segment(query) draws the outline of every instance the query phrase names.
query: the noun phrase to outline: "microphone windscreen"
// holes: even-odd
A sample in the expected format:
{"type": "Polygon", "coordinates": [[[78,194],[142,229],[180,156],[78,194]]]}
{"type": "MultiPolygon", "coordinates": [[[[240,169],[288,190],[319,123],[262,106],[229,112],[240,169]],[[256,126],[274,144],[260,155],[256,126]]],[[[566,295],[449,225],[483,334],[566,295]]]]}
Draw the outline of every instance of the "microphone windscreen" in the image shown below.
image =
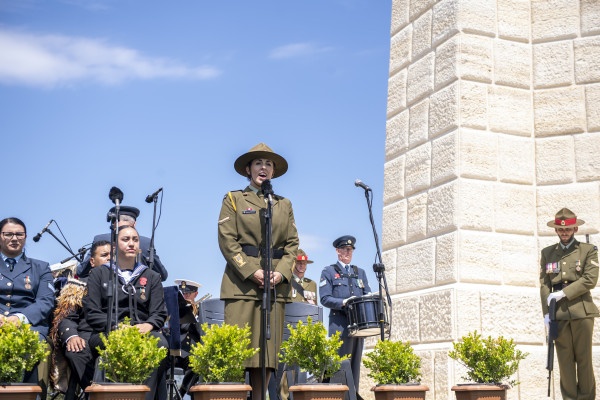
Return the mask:
{"type": "Polygon", "coordinates": [[[268,180],[263,181],[261,188],[264,195],[273,194],[274,194],[271,183],[271,181],[267,179],[268,180]]]}
{"type": "Polygon", "coordinates": [[[123,199],[123,192],[118,188],[113,186],[110,190],[109,193],[109,199],[114,202],[118,199],[120,203],[123,199]]]}

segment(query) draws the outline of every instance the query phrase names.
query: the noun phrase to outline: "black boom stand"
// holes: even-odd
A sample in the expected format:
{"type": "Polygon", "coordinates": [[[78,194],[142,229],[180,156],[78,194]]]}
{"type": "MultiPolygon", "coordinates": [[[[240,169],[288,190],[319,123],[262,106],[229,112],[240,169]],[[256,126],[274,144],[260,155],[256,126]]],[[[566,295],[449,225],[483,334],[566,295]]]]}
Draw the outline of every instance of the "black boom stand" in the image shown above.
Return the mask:
{"type": "MultiPolygon", "coordinates": [[[[154,259],[154,241],[156,225],[156,214],[158,194],[162,192],[163,188],[159,188],[157,191],[152,194],[147,196],[145,200],[147,204],[153,202],[153,216],[152,233],[150,243],[148,259],[148,267],[151,271],[153,269],[154,259]]],[[[162,195],[161,197],[161,211],[162,209],[162,195]]]]}
{"type": "Polygon", "coordinates": [[[264,197],[267,202],[267,207],[264,214],[265,220],[265,251],[263,255],[264,259],[263,276],[264,274],[264,289],[261,310],[261,324],[262,340],[260,352],[261,376],[262,383],[261,396],[261,400],[265,400],[266,396],[266,389],[268,385],[266,369],[266,354],[267,342],[271,339],[270,322],[270,314],[269,310],[271,303],[271,297],[270,282],[272,267],[273,252],[272,245],[272,195],[274,194],[270,180],[265,180],[261,186],[264,197]]]}
{"type": "MultiPolygon", "coordinates": [[[[380,337],[383,342],[385,339],[385,327],[386,323],[385,318],[385,314],[383,298],[383,294],[385,290],[387,303],[390,310],[391,310],[392,304],[388,289],[387,282],[384,272],[385,272],[385,265],[383,264],[381,254],[378,237],[373,217],[372,206],[373,197],[371,188],[359,180],[355,180],[355,186],[364,188],[368,208],[370,221],[372,228],[377,252],[376,261],[373,265],[373,269],[376,275],[378,281],[379,289],[378,304],[379,302],[379,315],[380,337]]],[[[390,317],[389,326],[389,332],[391,332],[391,319],[390,317]]]]}
{"type": "Polygon", "coordinates": [[[110,189],[109,196],[110,200],[115,204],[115,212],[109,212],[106,219],[111,222],[111,233],[110,254],[114,256],[114,262],[111,256],[111,262],[112,272],[109,276],[109,281],[107,287],[107,294],[108,304],[107,313],[106,336],[108,336],[113,327],[118,327],[118,304],[117,297],[118,275],[118,251],[115,253],[115,245],[118,238],[120,213],[120,203],[123,199],[123,192],[115,186],[110,189]],[[113,322],[113,307],[114,309],[114,325],[113,322]]]}

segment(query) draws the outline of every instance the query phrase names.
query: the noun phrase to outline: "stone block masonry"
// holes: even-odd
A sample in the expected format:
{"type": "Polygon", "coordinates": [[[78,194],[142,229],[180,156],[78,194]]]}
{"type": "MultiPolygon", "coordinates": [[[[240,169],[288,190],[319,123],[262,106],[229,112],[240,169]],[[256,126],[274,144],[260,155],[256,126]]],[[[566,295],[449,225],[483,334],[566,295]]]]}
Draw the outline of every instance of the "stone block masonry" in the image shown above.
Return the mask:
{"type": "MultiPolygon", "coordinates": [[[[393,299],[393,340],[410,341],[423,362],[423,382],[430,387],[427,399],[454,399],[450,387],[463,381],[464,369],[446,356],[454,341],[474,330],[486,335],[512,337],[529,356],[521,365],[516,377],[522,384],[509,391],[510,400],[538,400],[546,396],[545,333],[539,297],[539,256],[541,248],[557,242],[556,234],[545,225],[561,207],[569,207],[587,222],[579,230],[578,240],[584,241],[586,232],[595,243],[600,245],[600,0],[393,0],[384,175],[383,246],[387,278],[393,299]]],[[[597,323],[594,338],[594,365],[600,382],[600,331],[597,323]]],[[[372,398],[366,372],[362,373],[361,396],[372,398]]],[[[560,399],[557,367],[552,399],[560,399]]],[[[600,288],[592,293],[600,306],[600,288]]],[[[377,338],[368,338],[367,347],[373,347],[377,338]]]]}

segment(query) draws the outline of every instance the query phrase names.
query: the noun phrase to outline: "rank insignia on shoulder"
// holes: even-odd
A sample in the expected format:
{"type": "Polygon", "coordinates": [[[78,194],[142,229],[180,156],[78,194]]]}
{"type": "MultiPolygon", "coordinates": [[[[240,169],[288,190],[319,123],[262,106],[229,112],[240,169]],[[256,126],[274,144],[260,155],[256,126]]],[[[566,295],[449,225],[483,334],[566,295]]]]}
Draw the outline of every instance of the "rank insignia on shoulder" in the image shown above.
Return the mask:
{"type": "Polygon", "coordinates": [[[324,279],[322,279],[319,286],[322,287],[326,285],[327,281],[324,279]]]}
{"type": "Polygon", "coordinates": [[[245,265],[246,263],[246,262],[241,255],[241,253],[237,253],[233,258],[236,263],[237,263],[238,267],[241,267],[245,265]]]}
{"type": "Polygon", "coordinates": [[[242,211],[242,214],[255,214],[256,212],[256,210],[251,209],[253,208],[249,208],[247,209],[242,211]]]}

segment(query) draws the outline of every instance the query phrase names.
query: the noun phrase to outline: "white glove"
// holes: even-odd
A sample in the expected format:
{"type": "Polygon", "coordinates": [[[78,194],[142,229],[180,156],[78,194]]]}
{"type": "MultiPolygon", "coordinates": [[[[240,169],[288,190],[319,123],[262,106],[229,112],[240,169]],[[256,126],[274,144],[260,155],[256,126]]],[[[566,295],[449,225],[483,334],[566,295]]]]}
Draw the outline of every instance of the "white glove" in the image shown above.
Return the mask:
{"type": "Polygon", "coordinates": [[[352,296],[348,298],[347,298],[342,301],[342,305],[345,306],[348,301],[352,299],[356,298],[356,296],[352,296]]]}
{"type": "Polygon", "coordinates": [[[562,290],[557,292],[552,293],[549,295],[547,300],[548,306],[549,306],[552,299],[556,299],[556,302],[560,301],[561,299],[565,297],[565,295],[563,291],[562,290]]]}
{"type": "Polygon", "coordinates": [[[547,332],[549,332],[550,326],[549,314],[547,312],[544,317],[544,321],[545,327],[547,332]]]}

